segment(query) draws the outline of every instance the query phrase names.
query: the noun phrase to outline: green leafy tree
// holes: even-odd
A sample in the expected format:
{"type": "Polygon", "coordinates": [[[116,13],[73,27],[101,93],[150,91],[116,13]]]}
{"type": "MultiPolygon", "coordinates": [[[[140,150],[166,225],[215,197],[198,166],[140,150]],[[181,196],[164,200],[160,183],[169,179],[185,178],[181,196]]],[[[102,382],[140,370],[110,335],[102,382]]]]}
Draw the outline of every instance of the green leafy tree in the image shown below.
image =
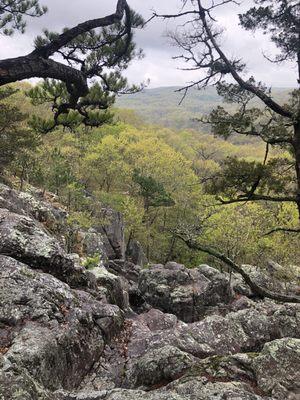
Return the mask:
{"type": "Polygon", "coordinates": [[[30,130],[26,125],[26,115],[20,112],[18,108],[10,104],[10,98],[16,91],[10,87],[0,90],[0,150],[1,148],[0,157],[0,173],[3,174],[4,170],[10,167],[15,167],[11,169],[21,169],[23,176],[30,158],[30,153],[32,154],[39,143],[39,136],[30,130]]]}
{"type": "Polygon", "coordinates": [[[167,193],[162,183],[156,181],[153,177],[149,176],[145,176],[141,174],[139,170],[135,170],[133,176],[133,182],[139,186],[139,195],[143,198],[145,211],[148,212],[150,207],[170,207],[175,205],[174,201],[169,193],[167,193]]]}
{"type": "MultiPolygon", "coordinates": [[[[218,27],[214,13],[222,7],[226,7],[236,1],[184,1],[182,12],[177,14],[165,15],[160,17],[178,19],[190,17],[188,21],[180,26],[171,36],[184,53],[179,58],[185,62],[188,68],[201,72],[198,79],[181,90],[185,96],[191,87],[202,88],[216,84],[217,91],[229,105],[236,109],[232,112],[220,105],[201,121],[210,124],[214,134],[227,138],[235,134],[256,138],[266,144],[265,158],[259,163],[244,163],[245,182],[240,181],[241,176],[238,176],[235,192],[225,193],[224,203],[252,201],[293,202],[298,209],[300,217],[300,92],[299,88],[292,91],[286,104],[273,99],[272,90],[250,76],[246,77],[246,66],[240,58],[233,58],[225,54],[221,44],[222,30],[218,27]],[[281,183],[275,187],[273,179],[265,180],[265,173],[278,177],[284,169],[280,170],[280,162],[267,162],[272,148],[280,148],[290,152],[281,181],[289,180],[287,196],[287,185],[281,183]],[[228,83],[228,76],[235,83],[228,83]],[[262,106],[256,105],[258,100],[262,106]],[[270,172],[271,167],[274,172],[270,172]]],[[[287,61],[294,63],[299,75],[295,85],[300,84],[300,5],[298,0],[254,0],[254,6],[239,16],[241,26],[245,29],[254,32],[260,29],[278,49],[278,53],[270,62],[279,63],[287,61]]],[[[232,167],[234,162],[230,161],[232,167]]]]}
{"type": "MultiPolygon", "coordinates": [[[[199,71],[199,79],[181,89],[184,98],[190,89],[195,87],[201,89],[214,84],[218,93],[231,106],[230,110],[220,105],[206,118],[201,119],[201,123],[209,123],[214,134],[227,138],[235,134],[258,139],[266,145],[265,157],[259,163],[245,160],[229,159],[225,166],[225,177],[219,186],[226,198],[221,198],[221,203],[225,204],[247,202],[293,203],[297,209],[300,218],[300,49],[300,4],[298,0],[253,0],[254,6],[239,16],[241,27],[250,31],[262,30],[277,48],[279,52],[270,62],[279,63],[287,61],[294,63],[298,74],[295,84],[299,87],[292,91],[287,102],[283,103],[274,99],[271,88],[246,75],[246,65],[240,58],[228,56],[222,48],[222,30],[217,25],[215,11],[238,2],[232,0],[184,1],[179,12],[174,14],[154,15],[162,18],[183,20],[176,32],[169,34],[182,53],[177,58],[184,61],[188,70],[199,71]],[[276,147],[288,152],[289,156],[286,160],[269,160],[270,150],[276,147]],[[281,169],[282,163],[286,163],[286,168],[281,169]],[[255,100],[259,100],[260,105],[256,105],[255,100]],[[229,185],[225,187],[228,180],[229,185]]],[[[271,292],[255,284],[240,265],[221,250],[207,244],[199,232],[202,227],[196,227],[195,231],[178,231],[177,235],[192,249],[206,253],[225,264],[242,275],[247,284],[260,296],[267,297],[282,301],[300,302],[299,296],[287,296],[271,292]]],[[[300,231],[299,227],[292,232],[300,231]]]]}

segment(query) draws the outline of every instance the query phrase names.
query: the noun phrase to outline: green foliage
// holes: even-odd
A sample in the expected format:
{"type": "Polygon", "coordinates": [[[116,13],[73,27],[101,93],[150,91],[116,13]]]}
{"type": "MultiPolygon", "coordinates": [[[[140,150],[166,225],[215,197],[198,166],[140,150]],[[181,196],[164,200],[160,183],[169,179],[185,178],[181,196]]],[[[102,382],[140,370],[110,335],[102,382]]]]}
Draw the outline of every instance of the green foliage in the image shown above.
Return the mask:
{"type": "Polygon", "coordinates": [[[47,7],[40,5],[38,0],[0,0],[0,32],[2,31],[6,35],[12,35],[16,29],[22,33],[24,33],[26,25],[26,21],[24,19],[25,16],[36,17],[40,17],[47,11],[47,7]]]}
{"type": "Polygon", "coordinates": [[[246,13],[239,16],[241,25],[248,30],[254,31],[260,29],[262,30],[264,34],[268,34],[271,36],[271,40],[281,52],[276,58],[277,61],[288,60],[296,60],[299,53],[299,0],[278,0],[274,2],[273,0],[255,0],[256,6],[250,8],[246,13]]]}
{"type": "Polygon", "coordinates": [[[91,270],[97,267],[99,267],[98,266],[100,262],[100,258],[99,254],[96,254],[92,257],[87,257],[87,258],[84,263],[84,267],[88,270],[91,270]]]}
{"type": "Polygon", "coordinates": [[[144,200],[144,206],[146,210],[149,210],[149,207],[170,207],[175,205],[174,201],[169,193],[167,193],[162,183],[156,181],[153,177],[149,176],[142,176],[138,170],[134,170],[133,177],[133,182],[139,186],[139,194],[144,200]]]}
{"type": "MultiPolygon", "coordinates": [[[[56,130],[42,137],[42,143],[34,152],[31,166],[26,178],[30,183],[55,192],[70,214],[68,221],[69,232],[68,249],[83,254],[80,231],[104,223],[100,204],[105,204],[119,211],[124,215],[127,239],[137,239],[143,246],[151,263],[173,260],[192,266],[212,261],[207,255],[189,250],[173,233],[184,225],[190,232],[195,231],[207,245],[218,248],[238,262],[265,266],[270,258],[288,267],[282,274],[282,279],[289,279],[300,258],[297,234],[291,235],[281,232],[266,235],[273,227],[284,226],[292,228],[297,227],[297,211],[292,203],[270,205],[265,202],[253,205],[248,202],[221,207],[216,205],[215,194],[225,197],[249,192],[259,177],[263,189],[271,193],[289,194],[293,187],[293,175],[286,174],[291,165],[291,155],[285,150],[270,149],[269,160],[264,166],[265,146],[255,143],[234,144],[208,134],[190,130],[174,131],[165,128],[141,126],[135,127],[120,122],[95,129],[56,130]],[[282,180],[283,173],[288,179],[282,180]]],[[[19,91],[7,98],[7,103],[22,105],[19,91]]],[[[24,99],[24,107],[30,107],[24,99]]],[[[122,116],[127,117],[125,110],[122,116]]]]}
{"type": "MultiPolygon", "coordinates": [[[[138,117],[142,118],[142,120],[150,125],[156,125],[157,129],[164,127],[181,131],[185,129],[195,129],[194,135],[201,133],[207,133],[211,132],[210,126],[199,121],[200,116],[207,115],[218,106],[222,106],[222,100],[215,87],[209,87],[200,92],[195,89],[191,89],[181,105],[178,104],[182,98],[182,93],[177,92],[180,87],[160,87],[162,88],[147,89],[140,93],[127,96],[122,96],[116,99],[116,107],[123,109],[130,109],[135,111],[138,117]]],[[[284,102],[288,102],[289,89],[280,88],[274,88],[273,93],[274,99],[279,99],[284,102]]],[[[235,135],[228,140],[236,144],[247,144],[253,142],[252,138],[248,136],[238,137],[235,135]]],[[[233,105],[229,105],[225,107],[227,111],[233,111],[237,108],[233,105]]],[[[252,104],[256,106],[261,106],[260,102],[256,100],[252,100],[252,104]]]]}
{"type": "Polygon", "coordinates": [[[15,166],[18,170],[26,168],[26,164],[30,162],[31,157],[39,143],[39,136],[26,127],[26,115],[19,111],[19,109],[9,103],[11,96],[15,93],[14,89],[8,87],[0,90],[0,146],[1,150],[0,157],[0,173],[3,173],[4,169],[15,166]]]}
{"type": "MultiPolygon", "coordinates": [[[[144,57],[142,51],[136,48],[133,38],[133,28],[143,28],[144,22],[141,16],[131,10],[127,9],[124,18],[120,21],[107,26],[85,32],[81,33],[73,39],[62,45],[58,52],[68,64],[69,68],[73,70],[73,75],[78,77],[77,85],[64,80],[47,79],[30,89],[27,94],[34,105],[51,104],[52,118],[46,118],[39,116],[34,116],[30,122],[31,126],[39,132],[44,133],[50,132],[60,125],[73,131],[81,125],[88,127],[98,127],[112,122],[113,114],[108,111],[114,103],[117,95],[134,93],[140,90],[144,85],[129,85],[127,80],[123,73],[133,59],[144,57]]],[[[43,51],[46,46],[58,41],[59,33],[44,30],[43,35],[36,38],[35,42],[36,52],[43,51]]],[[[69,32],[66,27],[64,33],[69,32]]]]}

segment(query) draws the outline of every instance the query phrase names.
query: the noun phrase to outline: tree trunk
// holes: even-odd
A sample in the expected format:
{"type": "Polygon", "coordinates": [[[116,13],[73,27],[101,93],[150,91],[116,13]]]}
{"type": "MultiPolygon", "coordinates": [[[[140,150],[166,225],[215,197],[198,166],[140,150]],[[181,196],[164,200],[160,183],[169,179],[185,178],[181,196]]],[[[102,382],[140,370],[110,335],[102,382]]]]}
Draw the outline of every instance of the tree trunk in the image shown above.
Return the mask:
{"type": "Polygon", "coordinates": [[[293,144],[295,156],[295,163],[297,182],[297,192],[296,201],[298,209],[299,215],[299,220],[300,218],[300,119],[294,126],[294,137],[293,144]]]}

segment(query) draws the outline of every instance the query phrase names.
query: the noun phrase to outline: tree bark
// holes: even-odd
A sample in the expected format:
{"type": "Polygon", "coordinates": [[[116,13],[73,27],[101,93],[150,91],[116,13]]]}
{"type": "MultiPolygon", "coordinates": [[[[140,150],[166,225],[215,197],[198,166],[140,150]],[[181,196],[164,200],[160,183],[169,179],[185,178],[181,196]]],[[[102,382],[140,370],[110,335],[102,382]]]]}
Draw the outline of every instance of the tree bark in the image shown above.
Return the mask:
{"type": "Polygon", "coordinates": [[[295,165],[297,181],[297,188],[296,203],[298,208],[299,216],[299,220],[300,218],[300,119],[294,126],[294,136],[293,145],[295,156],[295,165]]]}
{"type": "Polygon", "coordinates": [[[212,248],[199,244],[194,241],[186,239],[180,235],[177,235],[180,239],[184,241],[189,248],[199,251],[201,251],[214,257],[226,264],[231,270],[241,275],[246,283],[251,289],[253,293],[262,298],[269,298],[281,302],[300,303],[300,296],[290,296],[278,293],[272,292],[256,284],[251,278],[243,269],[242,267],[237,264],[232,260],[228,257],[212,248]]]}
{"type": "Polygon", "coordinates": [[[59,80],[67,83],[70,88],[73,84],[78,98],[87,95],[88,91],[87,76],[81,71],[48,58],[80,35],[94,29],[109,26],[121,21],[125,12],[128,17],[131,13],[126,0],[118,0],[115,13],[108,16],[87,21],[80,24],[68,30],[46,45],[36,49],[29,54],[21,57],[13,58],[0,61],[0,86],[18,81],[35,77],[38,78],[50,78],[59,80]]]}

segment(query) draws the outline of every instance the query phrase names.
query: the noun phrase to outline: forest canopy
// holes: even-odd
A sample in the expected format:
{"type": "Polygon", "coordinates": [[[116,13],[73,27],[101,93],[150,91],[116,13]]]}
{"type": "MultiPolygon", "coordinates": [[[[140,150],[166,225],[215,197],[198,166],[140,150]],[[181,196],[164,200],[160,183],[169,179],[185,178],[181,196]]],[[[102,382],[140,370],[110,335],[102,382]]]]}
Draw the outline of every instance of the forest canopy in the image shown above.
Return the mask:
{"type": "MultiPolygon", "coordinates": [[[[0,61],[0,141],[3,152],[0,159],[1,176],[22,190],[30,184],[55,193],[69,213],[70,231],[93,226],[97,218],[96,204],[106,204],[123,213],[125,219],[127,241],[137,240],[141,243],[150,262],[179,261],[191,267],[212,260],[222,268],[228,259],[234,265],[253,264],[265,267],[271,259],[286,267],[282,279],[290,279],[299,266],[300,162],[300,123],[299,88],[276,97],[268,87],[249,75],[242,59],[227,57],[222,48],[222,32],[214,17],[215,10],[234,1],[205,2],[191,0],[184,2],[180,13],[164,14],[154,13],[153,17],[178,21],[176,33],[170,34],[187,66],[199,72],[199,79],[178,90],[188,100],[191,89],[215,88],[218,97],[217,103],[192,113],[193,129],[171,129],[158,126],[156,121],[146,124],[144,118],[129,110],[116,108],[115,103],[117,96],[140,92],[145,85],[130,85],[124,75],[130,63],[144,56],[134,41],[134,31],[147,26],[141,16],[129,7],[126,1],[118,0],[113,14],[87,21],[58,33],[47,30],[35,40],[35,47],[30,54],[0,61]],[[39,84],[14,83],[31,77],[44,78],[39,84]],[[188,15],[192,18],[182,25],[181,20],[188,15]]],[[[288,60],[299,66],[299,2],[255,0],[253,7],[239,17],[241,27],[251,31],[261,29],[279,51],[272,62],[281,63],[288,60]]],[[[25,32],[27,17],[41,17],[47,10],[36,1],[19,2],[0,0],[0,28],[4,34],[11,35],[16,31],[25,32]]],[[[179,123],[176,112],[167,116],[169,122],[179,123]]]]}

